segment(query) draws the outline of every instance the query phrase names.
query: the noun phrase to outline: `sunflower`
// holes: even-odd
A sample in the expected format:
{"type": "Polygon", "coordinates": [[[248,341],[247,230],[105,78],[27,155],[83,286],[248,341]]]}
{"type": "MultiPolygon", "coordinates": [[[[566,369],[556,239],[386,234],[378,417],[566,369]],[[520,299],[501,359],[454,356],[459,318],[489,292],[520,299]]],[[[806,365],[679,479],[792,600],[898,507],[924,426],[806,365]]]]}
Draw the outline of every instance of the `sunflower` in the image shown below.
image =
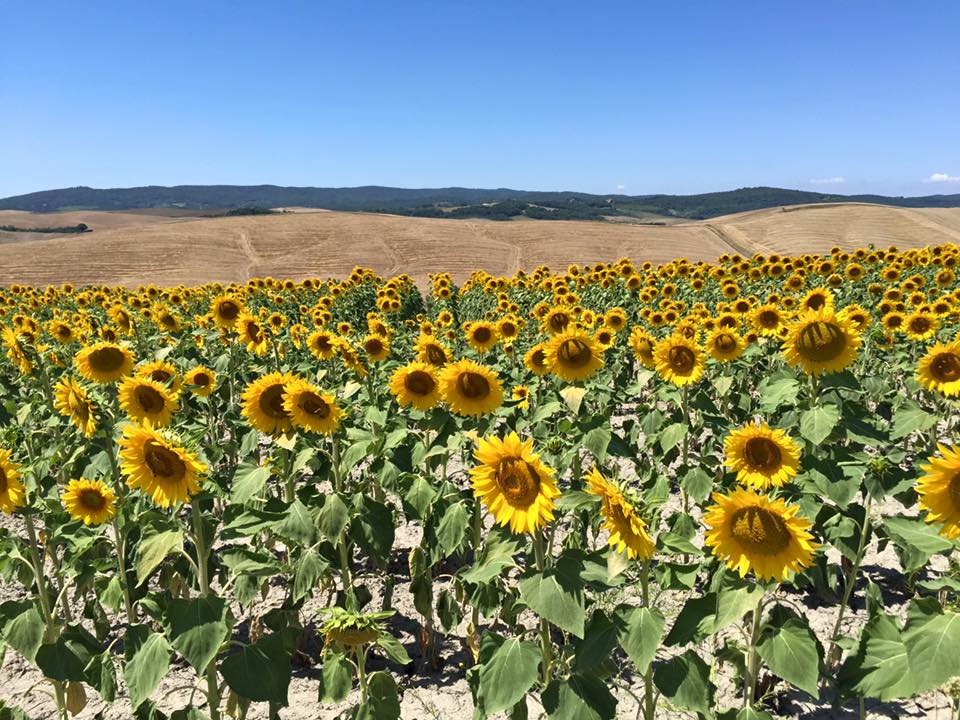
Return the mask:
{"type": "Polygon", "coordinates": [[[371,334],[365,337],[362,345],[365,353],[368,359],[373,362],[379,362],[384,360],[390,355],[390,344],[388,339],[382,336],[371,334]]]}
{"type": "Polygon", "coordinates": [[[7,349],[7,356],[13,364],[17,366],[21,374],[25,375],[31,373],[32,365],[21,342],[20,335],[16,330],[0,325],[2,339],[4,345],[7,349]]]}
{"type": "Polygon", "coordinates": [[[630,559],[650,560],[655,551],[655,545],[646,530],[646,524],[636,513],[632,504],[617,485],[607,480],[596,467],[587,475],[588,484],[585,492],[601,497],[602,527],[609,532],[608,544],[618,552],[627,554],[630,559]]]}
{"type": "Polygon", "coordinates": [[[664,379],[680,387],[699,381],[703,373],[705,364],[702,349],[698,344],[678,334],[674,334],[657,342],[654,349],[654,355],[656,370],[664,379]]]}
{"type": "Polygon", "coordinates": [[[814,375],[826,372],[840,372],[850,365],[856,359],[861,340],[859,333],[854,330],[850,320],[839,317],[830,308],[802,313],[789,327],[783,346],[783,351],[788,363],[795,367],[800,366],[806,373],[814,375]]]}
{"type": "Polygon", "coordinates": [[[850,321],[856,331],[863,333],[869,327],[872,321],[870,313],[858,304],[853,304],[843,308],[837,316],[850,321]]]}
{"type": "Polygon", "coordinates": [[[736,359],[742,354],[745,347],[743,340],[737,332],[723,328],[718,327],[707,337],[706,344],[706,348],[711,356],[716,360],[720,362],[728,362],[736,359]]]}
{"type": "Polygon", "coordinates": [[[206,465],[177,443],[174,437],[161,430],[132,423],[126,426],[119,444],[120,449],[121,471],[126,477],[126,482],[129,487],[142,490],[151,497],[154,503],[163,507],[186,501],[200,490],[199,476],[207,471],[206,465]]]}
{"type": "Polygon", "coordinates": [[[252,352],[259,356],[266,354],[269,348],[269,335],[265,330],[259,319],[245,312],[237,318],[236,328],[240,338],[240,342],[244,343],[248,352],[252,352]]]}
{"type": "Polygon", "coordinates": [[[164,385],[147,377],[134,376],[124,379],[120,384],[118,390],[118,399],[120,406],[130,418],[136,421],[158,427],[164,427],[170,424],[173,415],[178,409],[178,402],[176,398],[164,385]]]}
{"type": "Polygon", "coordinates": [[[772,499],[751,489],[738,488],[727,494],[713,493],[714,504],[706,509],[704,522],[708,529],[705,536],[705,545],[731,569],[738,571],[742,578],[751,569],[761,580],[768,579],[782,581],[788,570],[796,572],[811,565],[813,553],[818,546],[809,532],[811,522],[798,514],[799,506],[786,504],[782,499],[772,499]]]}
{"type": "Polygon", "coordinates": [[[484,321],[470,323],[466,330],[467,340],[471,347],[479,354],[483,354],[490,350],[498,342],[498,334],[497,327],[492,323],[484,321]]]}
{"type": "Polygon", "coordinates": [[[419,410],[429,410],[440,402],[440,386],[433,366],[429,364],[415,361],[399,368],[393,374],[390,384],[390,389],[402,407],[412,406],[419,410]]]}
{"type": "Polygon", "coordinates": [[[0,511],[6,514],[13,514],[17,508],[24,506],[26,502],[26,494],[25,487],[20,478],[19,465],[11,460],[11,452],[0,447],[0,511]]]}
{"type": "Polygon", "coordinates": [[[920,497],[919,504],[920,508],[927,511],[926,522],[931,523],[943,523],[940,534],[952,540],[960,537],[960,450],[937,445],[941,457],[928,457],[928,463],[919,466],[926,474],[917,481],[916,491],[920,497]]]}
{"type": "Polygon", "coordinates": [[[801,312],[812,311],[827,310],[832,311],[834,306],[834,298],[832,292],[826,288],[815,288],[806,293],[799,303],[801,312]]]}
{"type": "Polygon", "coordinates": [[[608,310],[604,315],[604,324],[615,332],[619,332],[626,327],[627,318],[626,313],[621,307],[615,307],[608,310]]]}
{"type": "Polygon", "coordinates": [[[776,305],[769,303],[760,306],[754,309],[751,314],[751,321],[754,328],[759,334],[768,337],[775,337],[783,321],[783,315],[776,305]]]}
{"type": "Polygon", "coordinates": [[[533,439],[522,441],[513,431],[504,440],[492,435],[480,440],[473,456],[480,464],[470,470],[474,492],[493,515],[498,524],[509,527],[514,534],[535,532],[554,518],[553,511],[555,500],[560,494],[556,482],[554,470],[544,464],[533,450],[533,439]]]}
{"type": "Polygon", "coordinates": [[[198,365],[187,372],[184,376],[184,382],[195,395],[203,397],[210,396],[216,387],[216,372],[202,365],[198,365]]]}
{"type": "Polygon", "coordinates": [[[592,336],[575,326],[570,326],[565,330],[554,335],[547,342],[545,349],[545,359],[551,373],[569,382],[584,380],[592,375],[604,365],[601,347],[592,336]]]}
{"type": "Polygon", "coordinates": [[[524,357],[524,364],[534,375],[541,376],[546,375],[549,371],[546,359],[546,347],[545,343],[539,343],[528,350],[524,357]]]}
{"type": "Polygon", "coordinates": [[[554,335],[565,330],[572,320],[571,314],[568,310],[561,307],[554,307],[548,309],[542,319],[542,328],[544,332],[550,335],[554,335]]]}
{"type": "Polygon", "coordinates": [[[477,416],[491,413],[503,403],[503,393],[501,383],[496,373],[487,367],[468,359],[462,360],[446,365],[441,372],[439,380],[442,396],[453,412],[463,416],[477,416]]]}
{"type": "Polygon", "coordinates": [[[629,339],[630,346],[635,356],[645,368],[651,369],[655,369],[656,365],[654,354],[655,340],[645,329],[639,326],[635,326],[632,330],[629,339]]]}
{"type": "Polygon", "coordinates": [[[283,396],[283,408],[296,428],[309,432],[314,432],[330,435],[337,429],[342,412],[333,395],[323,392],[307,381],[294,376],[290,378],[284,387],[283,396]]]}
{"type": "Polygon", "coordinates": [[[237,299],[228,295],[220,295],[213,300],[211,304],[210,311],[215,323],[220,327],[227,330],[233,329],[244,312],[243,304],[237,299]]]}
{"type": "Polygon", "coordinates": [[[337,337],[331,332],[322,329],[317,330],[310,334],[307,340],[307,345],[311,353],[319,360],[327,360],[335,356],[337,351],[337,337]]]}
{"type": "Polygon", "coordinates": [[[111,488],[99,480],[78,479],[69,481],[61,494],[61,501],[68,513],[74,520],[81,521],[86,525],[99,525],[111,519],[115,513],[116,496],[111,488]]]}
{"type": "Polygon", "coordinates": [[[418,361],[428,364],[436,368],[442,367],[451,359],[451,352],[448,348],[431,336],[427,335],[421,335],[418,339],[414,347],[417,354],[418,361]]]}
{"type": "Polygon", "coordinates": [[[758,425],[748,424],[731,432],[724,441],[727,468],[737,473],[737,478],[740,483],[761,490],[782,486],[797,474],[799,468],[800,448],[783,430],[770,428],[765,422],[758,425]]]}
{"type": "Polygon", "coordinates": [[[517,385],[511,392],[511,399],[516,401],[516,406],[518,409],[525,410],[529,407],[529,401],[530,393],[529,388],[525,385],[517,385]]]}
{"type": "Polygon", "coordinates": [[[284,404],[285,387],[294,377],[289,374],[272,372],[250,383],[242,394],[243,405],[242,414],[253,427],[265,434],[279,435],[292,429],[292,420],[284,404]]]}
{"type": "Polygon", "coordinates": [[[75,365],[80,374],[91,382],[102,384],[110,384],[131,373],[134,366],[134,357],[131,351],[125,347],[115,343],[107,342],[99,342],[83,348],[76,355],[74,359],[75,365]]]}
{"type": "Polygon", "coordinates": [[[922,311],[918,311],[910,314],[904,319],[903,329],[904,333],[911,339],[917,341],[923,341],[932,338],[935,334],[939,327],[939,320],[934,314],[922,311]]]}
{"type": "Polygon", "coordinates": [[[935,390],[948,397],[955,397],[960,395],[960,340],[947,344],[939,343],[930,347],[918,363],[916,374],[917,381],[928,390],[935,390]]]}
{"type": "Polygon", "coordinates": [[[155,360],[145,363],[136,369],[136,375],[153,380],[168,389],[173,396],[177,396],[181,393],[182,383],[175,367],[170,363],[163,360],[155,360]]]}
{"type": "Polygon", "coordinates": [[[92,437],[96,429],[96,419],[94,413],[94,406],[84,388],[73,378],[68,377],[60,380],[53,389],[55,409],[62,415],[69,418],[85,437],[92,437]]]}

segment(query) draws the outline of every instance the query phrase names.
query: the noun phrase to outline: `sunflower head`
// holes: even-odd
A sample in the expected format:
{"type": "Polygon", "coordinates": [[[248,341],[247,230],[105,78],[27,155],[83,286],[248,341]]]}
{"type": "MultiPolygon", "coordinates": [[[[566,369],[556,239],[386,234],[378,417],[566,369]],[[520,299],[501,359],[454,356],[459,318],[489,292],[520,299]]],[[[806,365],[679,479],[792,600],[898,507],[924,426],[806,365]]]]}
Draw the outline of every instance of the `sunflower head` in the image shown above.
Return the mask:
{"type": "Polygon", "coordinates": [[[65,377],[58,382],[54,388],[54,407],[61,415],[67,417],[87,438],[92,437],[96,429],[96,420],[94,412],[94,406],[84,388],[73,377],[65,377]]]}
{"type": "Polygon", "coordinates": [[[115,513],[116,496],[113,490],[100,480],[77,479],[69,481],[61,494],[61,501],[68,513],[74,520],[81,521],[86,525],[99,525],[111,519],[115,513]]]}
{"type": "Polygon", "coordinates": [[[702,348],[696,343],[676,333],[657,342],[654,351],[654,356],[657,372],[664,379],[679,387],[697,382],[702,376],[704,369],[704,360],[702,348]]]}
{"type": "Polygon", "coordinates": [[[265,434],[278,435],[289,431],[292,427],[292,420],[284,405],[285,386],[295,378],[288,374],[274,372],[263,376],[248,385],[242,395],[243,406],[242,414],[253,427],[265,434]]]}
{"type": "Polygon", "coordinates": [[[652,369],[656,368],[656,361],[654,356],[655,340],[642,326],[637,326],[632,329],[629,339],[630,345],[634,355],[645,368],[652,369]]]}
{"type": "Polygon", "coordinates": [[[89,381],[101,384],[110,384],[131,373],[134,366],[134,357],[131,351],[125,347],[115,343],[107,342],[99,342],[83,348],[75,355],[75,365],[80,374],[89,381]]]}
{"type": "Polygon", "coordinates": [[[245,310],[241,301],[229,295],[220,295],[213,300],[210,307],[211,315],[218,326],[224,329],[233,329],[236,325],[238,320],[245,310]]]}
{"type": "Polygon", "coordinates": [[[294,427],[304,431],[331,435],[338,427],[342,413],[333,395],[323,392],[304,379],[293,377],[285,385],[283,391],[283,407],[294,427]]]}
{"type": "Polygon", "coordinates": [[[178,443],[175,437],[157,429],[132,423],[125,427],[120,444],[121,471],[126,477],[126,483],[130,488],[143,490],[158,506],[165,507],[186,501],[200,490],[200,476],[206,472],[206,465],[178,443]]]}
{"type": "Polygon", "coordinates": [[[335,356],[337,351],[337,338],[331,331],[322,330],[317,330],[310,334],[307,340],[307,345],[310,351],[317,359],[326,360],[335,356]]]}
{"type": "Polygon", "coordinates": [[[188,371],[184,376],[184,381],[191,391],[197,396],[206,397],[212,394],[216,387],[216,372],[202,365],[199,365],[188,371]]]}
{"type": "Polygon", "coordinates": [[[179,403],[176,397],[162,384],[145,376],[134,376],[125,379],[120,384],[118,390],[118,398],[120,406],[129,417],[135,421],[159,427],[170,425],[173,413],[177,412],[179,403]]]}
{"type": "Polygon", "coordinates": [[[931,346],[920,360],[917,367],[916,374],[917,381],[926,389],[937,391],[948,397],[955,397],[960,395],[960,340],[947,344],[939,343],[931,346]]]}
{"type": "Polygon", "coordinates": [[[457,362],[446,365],[441,372],[439,380],[442,397],[454,413],[464,416],[477,416],[491,413],[503,403],[503,392],[501,382],[494,371],[472,360],[463,359],[457,362]]]}
{"type": "Polygon", "coordinates": [[[601,500],[601,515],[603,519],[603,528],[609,532],[608,544],[618,552],[627,554],[631,559],[649,560],[655,552],[655,545],[646,530],[646,524],[636,512],[632,504],[616,484],[606,479],[596,467],[587,476],[587,493],[598,496],[601,500]]]}
{"type": "Polygon", "coordinates": [[[20,475],[20,466],[11,460],[11,452],[0,447],[0,511],[6,514],[12,514],[20,507],[26,505],[26,490],[20,475]]]}
{"type": "Polygon", "coordinates": [[[388,338],[374,334],[369,334],[364,339],[362,345],[364,351],[368,359],[372,362],[379,362],[387,359],[390,352],[390,344],[388,338]]]}
{"type": "Polygon", "coordinates": [[[743,484],[763,491],[771,487],[780,487],[796,476],[799,466],[800,449],[792,439],[782,430],[770,428],[765,422],[758,425],[749,424],[734,430],[726,437],[724,444],[727,468],[737,473],[737,480],[743,484]]]}
{"type": "Polygon", "coordinates": [[[783,351],[787,361],[792,366],[802,368],[804,372],[814,375],[825,373],[840,372],[853,363],[857,356],[861,341],[860,335],[853,327],[850,321],[837,315],[830,308],[802,313],[789,327],[783,346],[783,351]]]}
{"type": "Polygon", "coordinates": [[[526,410],[529,406],[530,390],[526,385],[516,385],[511,392],[511,399],[516,401],[516,407],[522,410],[526,410]]]}
{"type": "Polygon", "coordinates": [[[470,323],[466,330],[468,344],[479,354],[487,353],[498,341],[498,331],[496,325],[490,322],[482,321],[470,323]]]}
{"type": "Polygon", "coordinates": [[[736,331],[718,327],[707,337],[706,347],[711,356],[716,360],[720,362],[729,362],[739,357],[743,352],[745,345],[740,335],[736,331]]]}
{"type": "Polygon", "coordinates": [[[927,463],[920,466],[925,473],[917,482],[916,490],[920,497],[918,506],[927,512],[926,522],[942,524],[940,533],[951,540],[960,537],[960,452],[955,448],[938,445],[939,457],[929,457],[927,463]]]}
{"type": "Polygon", "coordinates": [[[508,527],[516,534],[535,532],[554,518],[553,511],[556,497],[561,495],[556,483],[554,470],[543,463],[534,451],[532,438],[522,442],[516,433],[511,433],[504,439],[492,436],[479,440],[474,456],[479,464],[470,470],[475,494],[494,516],[497,523],[508,527]]]}
{"type": "Polygon", "coordinates": [[[435,371],[432,365],[422,362],[413,362],[397,369],[392,376],[390,384],[390,390],[402,407],[411,406],[419,410],[428,410],[435,406],[440,400],[440,385],[435,371]]]}
{"type": "Polygon", "coordinates": [[[524,363],[528,370],[535,375],[540,376],[546,375],[549,371],[546,356],[546,345],[543,343],[539,343],[529,349],[524,356],[524,363]]]}
{"type": "Polygon", "coordinates": [[[934,314],[920,310],[909,314],[905,319],[903,325],[903,332],[911,339],[917,341],[922,341],[932,338],[938,330],[940,324],[939,320],[934,314]]]}
{"type": "Polygon", "coordinates": [[[567,329],[552,336],[546,345],[545,351],[546,363],[551,373],[564,380],[571,382],[587,379],[603,366],[602,349],[596,339],[575,325],[571,325],[567,329]]]}
{"type": "Polygon", "coordinates": [[[182,382],[175,366],[164,360],[153,360],[140,365],[136,370],[137,377],[147,378],[156,382],[168,389],[171,394],[175,396],[180,394],[182,382]]]}

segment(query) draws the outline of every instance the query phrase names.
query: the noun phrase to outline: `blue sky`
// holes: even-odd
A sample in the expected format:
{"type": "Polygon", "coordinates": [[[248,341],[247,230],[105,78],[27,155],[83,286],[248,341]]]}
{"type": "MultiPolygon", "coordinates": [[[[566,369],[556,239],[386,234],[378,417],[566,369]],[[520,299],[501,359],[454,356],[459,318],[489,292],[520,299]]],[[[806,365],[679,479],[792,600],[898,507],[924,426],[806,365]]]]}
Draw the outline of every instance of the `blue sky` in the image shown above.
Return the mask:
{"type": "Polygon", "coordinates": [[[758,185],[909,195],[960,192],[960,2],[950,1],[654,2],[459,2],[240,2],[135,2],[0,0],[0,197],[55,187],[209,183],[344,186],[378,184],[411,187],[460,186],[632,193],[691,193],[758,185]]]}

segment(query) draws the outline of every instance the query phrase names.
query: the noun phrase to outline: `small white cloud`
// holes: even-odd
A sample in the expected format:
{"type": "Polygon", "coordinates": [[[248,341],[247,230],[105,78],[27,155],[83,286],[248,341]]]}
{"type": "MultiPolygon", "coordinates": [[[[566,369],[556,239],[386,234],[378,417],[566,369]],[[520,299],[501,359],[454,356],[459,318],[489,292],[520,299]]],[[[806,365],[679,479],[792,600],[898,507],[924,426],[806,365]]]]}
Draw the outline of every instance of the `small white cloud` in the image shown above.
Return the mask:
{"type": "Polygon", "coordinates": [[[625,189],[625,185],[621,184],[619,184],[616,186],[616,190],[621,191],[622,191],[625,189]]]}
{"type": "Polygon", "coordinates": [[[924,180],[924,182],[933,183],[960,183],[960,176],[952,176],[946,173],[941,173],[934,173],[924,180]]]}
{"type": "Polygon", "coordinates": [[[813,185],[826,185],[841,184],[845,182],[845,178],[841,176],[832,176],[834,177],[818,178],[810,179],[809,183],[813,185]]]}

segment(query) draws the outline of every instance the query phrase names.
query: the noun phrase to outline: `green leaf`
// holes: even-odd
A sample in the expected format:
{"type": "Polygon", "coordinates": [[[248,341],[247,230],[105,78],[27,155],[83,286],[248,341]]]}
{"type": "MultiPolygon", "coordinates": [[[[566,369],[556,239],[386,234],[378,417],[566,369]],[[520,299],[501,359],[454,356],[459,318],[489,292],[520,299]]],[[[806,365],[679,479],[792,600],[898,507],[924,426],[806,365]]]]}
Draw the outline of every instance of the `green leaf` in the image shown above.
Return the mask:
{"type": "Polygon", "coordinates": [[[316,531],[313,519],[307,507],[296,498],[285,511],[284,518],[275,528],[276,533],[282,538],[289,543],[307,547],[313,544],[316,538],[316,531]]]}
{"type": "Polygon", "coordinates": [[[762,598],[764,591],[762,587],[755,585],[747,585],[738,587],[721,589],[718,593],[717,598],[716,613],[713,623],[712,633],[716,633],[730,625],[740,621],[746,613],[754,611],[762,598]]]}
{"type": "Polygon", "coordinates": [[[539,649],[533,643],[515,638],[509,638],[500,645],[489,659],[479,667],[479,688],[480,698],[484,712],[488,715],[508,709],[521,700],[533,685],[537,678],[541,657],[539,649]]]}
{"type": "Polygon", "coordinates": [[[960,614],[953,612],[944,612],[938,602],[932,598],[913,600],[908,610],[908,619],[902,637],[907,653],[912,676],[916,684],[913,693],[921,693],[939,686],[951,678],[960,675],[960,614]]]}
{"type": "Polygon", "coordinates": [[[321,680],[319,698],[319,702],[339,703],[346,699],[352,689],[353,675],[353,667],[344,654],[327,649],[323,655],[321,680]]]}
{"type": "Polygon", "coordinates": [[[890,616],[880,614],[869,621],[862,632],[862,637],[866,639],[863,658],[860,670],[863,674],[853,689],[862,695],[886,701],[915,694],[916,683],[910,670],[907,651],[895,622],[890,616]]]}
{"type": "Polygon", "coordinates": [[[309,596],[329,567],[329,563],[312,550],[308,550],[302,554],[294,566],[293,571],[293,596],[294,602],[298,602],[302,599],[309,596]]]}
{"type": "Polygon", "coordinates": [[[42,617],[32,602],[28,600],[4,602],[0,607],[0,619],[3,639],[15,650],[32,662],[43,640],[45,626],[42,617]]]}
{"type": "Polygon", "coordinates": [[[461,574],[461,578],[468,583],[481,584],[500,576],[506,568],[517,567],[514,557],[522,548],[522,542],[516,537],[504,532],[495,531],[488,535],[478,561],[470,568],[461,574]]]}
{"type": "Polygon", "coordinates": [[[609,425],[604,425],[592,429],[583,436],[582,444],[590,451],[598,463],[602,463],[606,457],[607,453],[607,449],[611,440],[611,431],[609,425]]]}
{"type": "Polygon", "coordinates": [[[111,654],[108,650],[100,654],[93,656],[85,668],[84,673],[90,685],[95,688],[105,702],[112,703],[116,699],[117,683],[116,671],[111,654]]]}
{"type": "Polygon", "coordinates": [[[335,546],[341,541],[343,532],[350,519],[350,511],[339,495],[333,494],[327,496],[319,513],[318,522],[321,531],[335,546]]]}
{"type": "Polygon", "coordinates": [[[418,518],[422,520],[426,517],[429,508],[438,493],[429,482],[418,474],[413,480],[409,489],[404,497],[405,501],[416,511],[418,518]]]}
{"type": "Polygon", "coordinates": [[[62,682],[87,680],[85,670],[94,655],[102,653],[103,649],[94,637],[80,625],[71,625],[65,629],[55,643],[42,645],[36,653],[35,662],[46,677],[62,682]]]}
{"type": "Polygon", "coordinates": [[[893,539],[904,566],[904,572],[912,573],[924,567],[934,554],[951,552],[955,544],[940,535],[933,527],[920,519],[903,517],[885,517],[882,522],[886,533],[893,539]]]}
{"type": "Polygon", "coordinates": [[[253,459],[243,461],[238,467],[232,482],[230,499],[233,504],[242,505],[259,493],[263,488],[271,475],[271,468],[261,466],[253,459]]]}
{"type": "Polygon", "coordinates": [[[658,648],[662,645],[665,625],[665,619],[661,611],[655,608],[621,606],[616,612],[615,616],[619,633],[619,643],[635,665],[636,673],[640,675],[644,674],[655,656],[658,648]]]}
{"type": "Polygon", "coordinates": [[[437,538],[445,554],[450,555],[460,547],[464,540],[471,518],[470,514],[463,503],[457,502],[450,505],[445,512],[439,524],[437,531],[437,538]]]}
{"type": "Polygon", "coordinates": [[[914,433],[928,430],[936,424],[938,419],[936,415],[927,412],[921,408],[914,401],[908,401],[895,411],[889,439],[895,441],[914,433]]]}
{"type": "Polygon", "coordinates": [[[581,671],[589,671],[594,670],[609,659],[613,650],[617,646],[618,632],[618,627],[603,610],[597,609],[592,615],[585,628],[584,638],[576,643],[576,652],[574,658],[574,669],[581,671]]]}
{"type": "Polygon", "coordinates": [[[582,573],[583,564],[571,557],[561,556],[555,566],[541,573],[537,572],[523,576],[518,584],[521,599],[535,612],[543,618],[578,637],[583,638],[585,614],[582,573]]]}
{"type": "Polygon", "coordinates": [[[137,708],[150,696],[168,672],[171,649],[165,637],[157,633],[150,633],[129,659],[124,667],[123,672],[132,707],[137,708]]]}
{"type": "Polygon", "coordinates": [[[612,720],[616,714],[617,702],[604,681],[594,675],[574,672],[564,680],[553,680],[544,691],[541,697],[544,707],[550,718],[558,720],[612,720]]]}
{"type": "Polygon", "coordinates": [[[367,679],[368,702],[360,706],[355,720],[397,720],[400,716],[400,705],[398,688],[396,682],[388,672],[378,671],[370,674],[367,679]]]}
{"type": "Polygon", "coordinates": [[[679,708],[693,711],[709,715],[715,689],[709,679],[710,669],[694,650],[687,650],[684,654],[675,657],[657,667],[654,672],[654,683],[663,695],[679,708]]]}
{"type": "Polygon", "coordinates": [[[382,631],[377,638],[377,644],[383,651],[386,656],[394,663],[405,666],[412,661],[404,646],[397,638],[385,631],[382,631]]]}
{"type": "Polygon", "coordinates": [[[688,432],[688,427],[685,422],[671,424],[662,430],[659,440],[661,448],[665,454],[678,444],[688,432]]]}
{"type": "Polygon", "coordinates": [[[216,656],[222,644],[229,634],[229,628],[225,600],[212,595],[189,600],[175,599],[170,602],[167,610],[170,644],[199,674],[203,674],[211,660],[216,656]]]}
{"type": "Polygon", "coordinates": [[[161,564],[168,555],[183,550],[183,535],[180,530],[160,532],[147,537],[138,544],[135,566],[138,586],[142,585],[156,568],[161,564]]]}
{"type": "Polygon", "coordinates": [[[785,377],[778,379],[764,382],[757,388],[760,395],[759,408],[766,414],[771,414],[782,405],[795,406],[801,384],[793,377],[785,377]]]}
{"type": "Polygon", "coordinates": [[[578,415],[579,413],[583,398],[586,393],[586,389],[573,386],[566,386],[558,392],[564,400],[568,407],[574,415],[578,415]]]}
{"type": "Polygon", "coordinates": [[[830,434],[839,421],[841,414],[837,406],[830,404],[823,404],[810,409],[803,412],[800,419],[800,435],[814,445],[820,445],[830,434]]]}
{"type": "Polygon", "coordinates": [[[766,628],[757,647],[757,651],[772,672],[811,695],[816,699],[819,695],[818,685],[820,657],[818,642],[806,622],[796,617],[788,617],[783,622],[775,621],[766,628]]]}
{"type": "Polygon", "coordinates": [[[240,650],[226,657],[221,663],[220,670],[229,687],[240,696],[255,702],[270,702],[287,705],[287,693],[291,675],[290,655],[285,648],[282,637],[279,633],[261,637],[255,644],[242,646],[240,650]]]}
{"type": "Polygon", "coordinates": [[[709,496],[713,486],[714,478],[699,466],[690,470],[686,473],[681,481],[681,487],[694,501],[699,503],[705,501],[709,496]]]}
{"type": "Polygon", "coordinates": [[[360,530],[354,536],[366,552],[381,566],[385,566],[390,554],[395,537],[395,529],[392,511],[388,506],[369,497],[360,496],[358,506],[359,513],[354,522],[354,528],[360,530]]]}
{"type": "Polygon", "coordinates": [[[664,642],[668,646],[684,645],[690,642],[696,642],[710,635],[713,631],[716,615],[716,596],[713,592],[700,597],[690,597],[682,608],[664,642]]]}

